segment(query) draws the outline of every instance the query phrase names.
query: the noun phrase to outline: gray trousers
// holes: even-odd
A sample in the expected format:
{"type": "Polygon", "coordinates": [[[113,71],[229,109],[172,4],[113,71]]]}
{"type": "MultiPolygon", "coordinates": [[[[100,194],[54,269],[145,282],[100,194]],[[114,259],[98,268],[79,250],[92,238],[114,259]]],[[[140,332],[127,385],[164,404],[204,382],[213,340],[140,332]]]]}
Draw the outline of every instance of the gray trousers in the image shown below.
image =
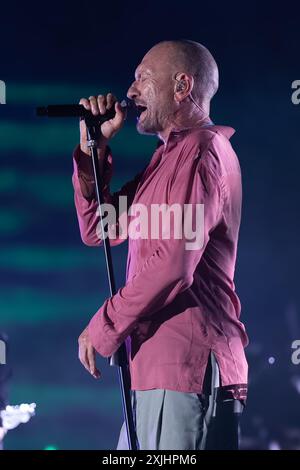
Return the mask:
{"type": "MultiPolygon", "coordinates": [[[[132,392],[133,409],[135,417],[136,431],[139,449],[144,450],[200,450],[205,448],[207,431],[212,410],[210,407],[206,412],[201,396],[195,393],[186,393],[160,389],[153,390],[139,391],[132,392]]],[[[118,441],[117,450],[128,450],[127,437],[125,423],[123,423],[118,441]]]]}
{"type": "MultiPolygon", "coordinates": [[[[213,353],[211,353],[206,381],[209,391],[205,396],[195,393],[187,393],[161,389],[157,389],[142,391],[132,391],[132,404],[139,450],[188,450],[225,449],[238,450],[239,417],[242,411],[243,407],[238,400],[229,400],[217,405],[216,395],[220,382],[219,368],[213,353]]],[[[127,436],[124,422],[120,432],[117,450],[128,450],[127,436]]]]}

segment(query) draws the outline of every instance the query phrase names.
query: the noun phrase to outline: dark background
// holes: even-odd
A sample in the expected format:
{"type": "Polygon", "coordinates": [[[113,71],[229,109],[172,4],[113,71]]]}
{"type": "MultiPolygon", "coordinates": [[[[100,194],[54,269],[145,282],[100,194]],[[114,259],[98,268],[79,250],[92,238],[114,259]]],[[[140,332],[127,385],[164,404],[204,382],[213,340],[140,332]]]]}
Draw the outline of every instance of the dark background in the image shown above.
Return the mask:
{"type": "MultiPolygon", "coordinates": [[[[294,4],[286,2],[277,6],[271,2],[195,2],[189,1],[115,2],[52,2],[42,3],[1,3],[1,47],[0,78],[7,83],[7,103],[38,105],[78,101],[83,96],[111,91],[122,97],[133,79],[135,68],[147,50],[162,39],[187,38],[203,43],[214,55],[220,70],[220,88],[212,103],[211,115],[213,122],[233,126],[237,130],[231,141],[239,157],[243,175],[243,216],[235,281],[242,304],[242,320],[246,325],[250,339],[247,355],[250,366],[249,400],[242,426],[244,448],[300,448],[300,367],[291,362],[291,343],[300,337],[299,300],[299,135],[300,107],[291,103],[292,81],[300,79],[299,60],[299,11],[294,4]]],[[[31,422],[8,433],[5,443],[7,449],[41,449],[51,446],[62,449],[109,449],[115,447],[122,418],[116,370],[108,367],[106,360],[98,359],[103,375],[100,382],[94,382],[77,361],[77,337],[108,294],[103,254],[100,249],[86,247],[81,243],[73,201],[71,152],[78,140],[78,123],[74,120],[40,120],[17,115],[0,119],[0,328],[8,334],[10,347],[7,368],[11,369],[10,403],[37,402],[37,414],[31,422]]],[[[133,121],[128,120],[124,129],[111,143],[116,162],[112,188],[117,188],[141,169],[149,159],[155,146],[155,138],[137,135],[133,121]]],[[[119,286],[124,282],[126,251],[125,244],[113,250],[115,269],[119,286]]]]}

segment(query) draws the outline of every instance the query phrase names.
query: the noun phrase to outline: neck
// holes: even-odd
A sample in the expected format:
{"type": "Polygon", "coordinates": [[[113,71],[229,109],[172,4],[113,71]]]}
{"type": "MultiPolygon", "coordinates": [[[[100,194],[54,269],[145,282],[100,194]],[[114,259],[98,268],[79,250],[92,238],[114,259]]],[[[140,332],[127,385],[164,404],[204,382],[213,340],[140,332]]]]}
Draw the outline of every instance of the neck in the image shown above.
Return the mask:
{"type": "Polygon", "coordinates": [[[189,108],[188,112],[181,112],[173,116],[164,129],[158,133],[158,137],[166,144],[168,140],[171,133],[175,131],[179,132],[185,129],[197,127],[205,124],[211,122],[211,120],[209,117],[209,107],[201,105],[199,105],[199,108],[195,106],[189,108]]]}

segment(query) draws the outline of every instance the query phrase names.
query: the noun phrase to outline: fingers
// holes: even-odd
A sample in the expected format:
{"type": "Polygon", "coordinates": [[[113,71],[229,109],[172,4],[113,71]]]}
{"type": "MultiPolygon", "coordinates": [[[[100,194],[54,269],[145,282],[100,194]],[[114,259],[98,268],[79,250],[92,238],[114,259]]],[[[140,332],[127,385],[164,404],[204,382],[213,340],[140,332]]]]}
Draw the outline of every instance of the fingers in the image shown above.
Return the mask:
{"type": "MultiPolygon", "coordinates": [[[[105,121],[100,127],[101,131],[101,135],[103,138],[103,145],[107,146],[107,141],[111,139],[121,128],[126,117],[126,110],[123,109],[120,104],[112,93],[108,93],[107,95],[90,96],[88,99],[84,98],[80,98],[79,104],[83,105],[86,109],[92,112],[92,114],[96,116],[100,114],[104,115],[106,112],[114,107],[116,112],[115,116],[111,119],[105,121]]],[[[85,151],[86,137],[86,129],[84,123],[80,123],[81,137],[81,142],[82,150],[85,151]]]]}
{"type": "Polygon", "coordinates": [[[114,105],[114,104],[117,100],[115,96],[111,93],[108,93],[107,98],[107,109],[111,109],[114,105]]]}
{"type": "Polygon", "coordinates": [[[89,110],[95,115],[101,114],[101,115],[105,114],[108,109],[111,109],[116,101],[116,97],[111,93],[109,93],[106,95],[90,96],[88,99],[84,98],[80,98],[79,104],[84,105],[85,109],[89,110]]]}
{"type": "Polygon", "coordinates": [[[87,355],[89,366],[89,371],[95,378],[99,378],[100,377],[100,373],[95,364],[95,351],[93,347],[91,346],[90,345],[87,349],[87,355]]]}
{"type": "Polygon", "coordinates": [[[114,124],[118,129],[123,123],[124,119],[126,116],[126,109],[124,110],[121,106],[119,102],[116,102],[115,105],[115,111],[116,113],[114,119],[114,124]]]}
{"type": "Polygon", "coordinates": [[[78,353],[79,359],[80,361],[85,368],[85,369],[89,371],[90,370],[89,365],[87,353],[87,349],[86,345],[81,342],[79,342],[79,355],[78,353]]]}
{"type": "Polygon", "coordinates": [[[90,105],[90,109],[93,115],[98,115],[99,113],[99,109],[98,104],[97,97],[93,96],[90,96],[89,99],[90,105]]]}
{"type": "Polygon", "coordinates": [[[93,347],[88,347],[85,345],[80,345],[79,350],[79,359],[82,364],[89,373],[95,378],[100,378],[100,371],[96,368],[95,361],[95,352],[93,347]]]}
{"type": "Polygon", "coordinates": [[[85,329],[85,331],[80,335],[79,340],[79,354],[78,352],[79,359],[82,364],[85,368],[94,378],[98,378],[100,377],[100,373],[98,369],[96,368],[95,359],[95,351],[92,345],[89,340],[85,329]]]}
{"type": "Polygon", "coordinates": [[[79,102],[79,104],[83,105],[86,108],[84,109],[90,110],[90,104],[88,99],[82,98],[81,98],[79,102]]]}

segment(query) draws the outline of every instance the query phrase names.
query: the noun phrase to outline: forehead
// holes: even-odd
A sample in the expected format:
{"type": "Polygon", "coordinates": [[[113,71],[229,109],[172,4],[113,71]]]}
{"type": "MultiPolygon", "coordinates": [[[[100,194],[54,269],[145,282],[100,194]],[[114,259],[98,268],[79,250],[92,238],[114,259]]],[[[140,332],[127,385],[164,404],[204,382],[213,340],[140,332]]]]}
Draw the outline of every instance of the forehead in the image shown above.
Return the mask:
{"type": "Polygon", "coordinates": [[[157,70],[157,64],[155,64],[155,61],[151,60],[150,60],[146,57],[144,57],[141,62],[137,67],[135,71],[135,76],[136,78],[140,76],[141,74],[145,74],[149,75],[154,74],[157,70]]]}
{"type": "Polygon", "coordinates": [[[137,67],[135,72],[135,76],[139,76],[141,74],[158,74],[162,72],[169,61],[169,52],[167,48],[159,46],[155,46],[147,52],[137,67]]]}
{"type": "Polygon", "coordinates": [[[157,77],[163,75],[165,75],[167,71],[169,68],[168,62],[160,60],[158,57],[157,60],[149,60],[145,58],[144,58],[140,64],[137,67],[135,71],[135,77],[136,79],[143,75],[155,76],[157,77]]]}

